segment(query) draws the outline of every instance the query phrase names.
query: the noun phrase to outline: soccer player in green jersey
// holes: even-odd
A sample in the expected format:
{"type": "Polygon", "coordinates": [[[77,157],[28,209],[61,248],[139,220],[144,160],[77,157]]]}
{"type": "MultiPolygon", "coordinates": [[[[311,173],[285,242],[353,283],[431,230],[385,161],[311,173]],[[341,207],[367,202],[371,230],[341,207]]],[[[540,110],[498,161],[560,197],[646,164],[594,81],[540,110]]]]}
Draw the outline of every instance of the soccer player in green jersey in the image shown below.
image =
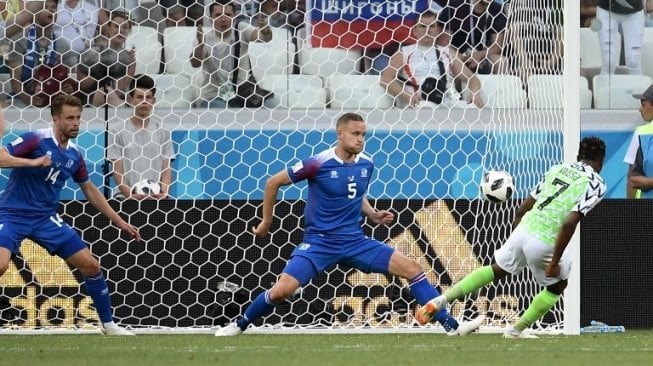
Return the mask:
{"type": "Polygon", "coordinates": [[[555,165],[546,172],[544,178],[531,192],[518,208],[513,226],[515,228],[503,246],[495,252],[493,264],[476,269],[441,295],[433,299],[417,311],[416,318],[420,324],[425,324],[436,313],[450,302],[460,298],[492,282],[498,281],[509,274],[518,274],[527,266],[535,279],[544,289],[534,297],[530,305],[514,326],[509,326],[504,333],[504,338],[538,338],[523,331],[547,313],[556,303],[566,287],[571,267],[572,253],[565,250],[579,222],[604,197],[606,190],[605,183],[599,174],[605,158],[605,143],[597,137],[586,137],[581,141],[576,163],[555,165]]]}

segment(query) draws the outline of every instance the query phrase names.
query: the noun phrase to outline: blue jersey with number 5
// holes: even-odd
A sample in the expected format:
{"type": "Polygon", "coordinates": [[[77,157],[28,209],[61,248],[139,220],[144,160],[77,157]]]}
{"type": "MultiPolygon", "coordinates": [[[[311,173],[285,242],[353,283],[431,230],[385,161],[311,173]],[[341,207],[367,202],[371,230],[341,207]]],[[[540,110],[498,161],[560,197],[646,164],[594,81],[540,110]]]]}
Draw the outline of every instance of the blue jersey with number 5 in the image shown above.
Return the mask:
{"type": "Polygon", "coordinates": [[[354,236],[362,234],[361,222],[362,218],[362,200],[365,196],[374,167],[372,159],[364,154],[358,154],[353,162],[344,162],[335,154],[335,150],[332,148],[286,168],[291,180],[295,183],[305,179],[308,179],[308,196],[305,209],[305,234],[323,234],[350,235],[354,236]]]}
{"type": "Polygon", "coordinates": [[[12,169],[7,186],[0,196],[0,209],[14,213],[24,212],[49,214],[57,211],[60,199],[60,193],[66,181],[71,176],[76,183],[83,183],[89,180],[85,162],[77,146],[69,141],[67,148],[60,148],[51,128],[26,133],[17,138],[5,147],[12,156],[34,159],[46,155],[51,155],[52,164],[48,167],[36,167],[16,168],[12,169]]]}

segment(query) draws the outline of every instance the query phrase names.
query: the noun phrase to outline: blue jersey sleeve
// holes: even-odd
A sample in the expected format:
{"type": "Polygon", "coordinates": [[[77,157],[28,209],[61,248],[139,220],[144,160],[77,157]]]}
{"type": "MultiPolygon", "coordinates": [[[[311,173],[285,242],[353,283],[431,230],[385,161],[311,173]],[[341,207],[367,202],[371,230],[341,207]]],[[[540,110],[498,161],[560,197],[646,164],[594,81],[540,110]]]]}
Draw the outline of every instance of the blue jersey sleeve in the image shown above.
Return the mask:
{"type": "Polygon", "coordinates": [[[74,182],[78,184],[84,183],[90,179],[89,176],[86,163],[85,164],[85,160],[79,151],[78,150],[79,158],[79,167],[74,173],[72,177],[74,182]]]}
{"type": "Polygon", "coordinates": [[[31,153],[38,147],[41,140],[41,136],[33,132],[27,132],[6,145],[6,149],[12,156],[19,157],[30,157],[31,153]]]}
{"type": "Polygon", "coordinates": [[[321,164],[315,157],[310,157],[312,158],[305,159],[287,168],[288,175],[293,183],[296,183],[305,179],[311,179],[315,177],[320,168],[321,164]]]}

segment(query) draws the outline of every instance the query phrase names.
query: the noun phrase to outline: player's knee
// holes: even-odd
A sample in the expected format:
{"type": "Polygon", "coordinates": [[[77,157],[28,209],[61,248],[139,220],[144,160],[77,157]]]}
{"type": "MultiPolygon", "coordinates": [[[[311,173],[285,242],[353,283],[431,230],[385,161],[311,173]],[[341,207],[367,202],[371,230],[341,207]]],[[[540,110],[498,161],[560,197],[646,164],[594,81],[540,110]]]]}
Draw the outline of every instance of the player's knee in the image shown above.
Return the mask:
{"type": "Polygon", "coordinates": [[[567,286],[568,281],[566,280],[562,280],[552,285],[548,286],[547,285],[547,290],[552,293],[557,295],[561,295],[563,293],[567,286]]]}
{"type": "Polygon", "coordinates": [[[97,274],[101,271],[101,267],[98,261],[94,259],[85,262],[78,266],[78,269],[82,275],[86,277],[91,276],[93,276],[97,274]]]}
{"type": "Polygon", "coordinates": [[[413,259],[409,259],[407,262],[406,267],[405,269],[408,275],[407,278],[413,278],[418,275],[422,272],[424,271],[422,267],[417,261],[413,259]]]}
{"type": "Polygon", "coordinates": [[[286,286],[274,286],[269,292],[269,300],[274,303],[279,303],[284,301],[288,298],[293,294],[294,290],[286,286]]]}

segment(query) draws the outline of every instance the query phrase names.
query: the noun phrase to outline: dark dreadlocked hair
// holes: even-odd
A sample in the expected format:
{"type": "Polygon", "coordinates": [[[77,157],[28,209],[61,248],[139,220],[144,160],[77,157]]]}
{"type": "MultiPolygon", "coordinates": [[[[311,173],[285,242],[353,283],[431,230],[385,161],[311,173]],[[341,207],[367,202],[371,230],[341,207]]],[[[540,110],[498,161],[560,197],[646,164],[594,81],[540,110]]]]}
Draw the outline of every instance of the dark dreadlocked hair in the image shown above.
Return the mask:
{"type": "Polygon", "coordinates": [[[604,158],[606,150],[606,146],[603,140],[595,136],[589,136],[582,139],[580,143],[578,155],[578,160],[583,160],[598,161],[604,158]]]}

